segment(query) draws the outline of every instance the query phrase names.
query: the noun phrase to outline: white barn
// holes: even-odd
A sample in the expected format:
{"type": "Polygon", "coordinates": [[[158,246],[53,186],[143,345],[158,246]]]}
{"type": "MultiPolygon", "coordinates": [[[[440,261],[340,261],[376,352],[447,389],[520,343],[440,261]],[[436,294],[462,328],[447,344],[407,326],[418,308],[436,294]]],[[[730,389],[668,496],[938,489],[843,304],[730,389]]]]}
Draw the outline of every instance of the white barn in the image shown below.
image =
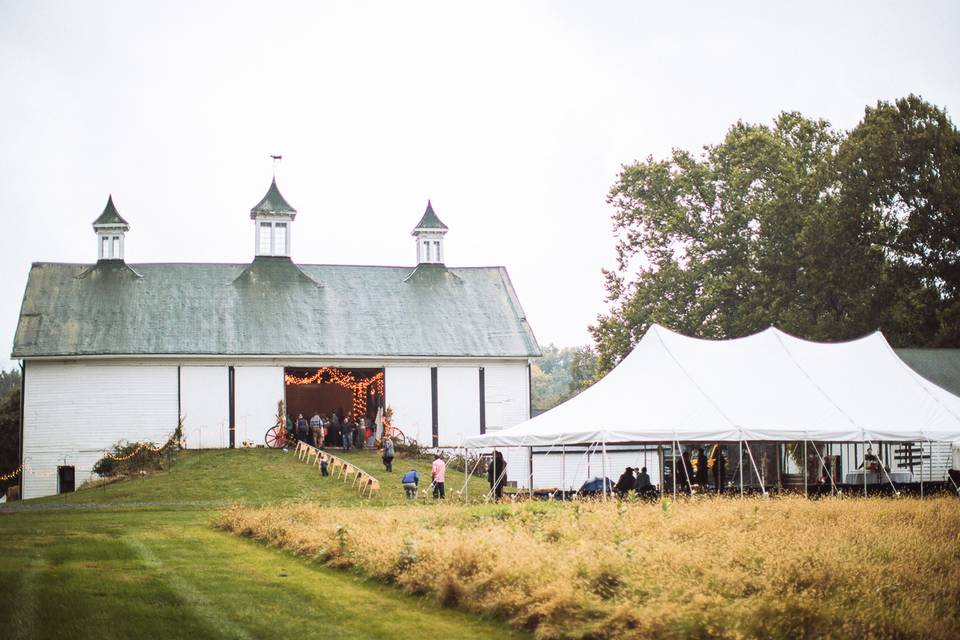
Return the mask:
{"type": "MultiPolygon", "coordinates": [[[[118,440],[165,442],[183,415],[186,444],[191,448],[232,448],[246,441],[260,442],[275,420],[278,400],[286,399],[291,412],[358,408],[349,390],[331,384],[289,385],[290,379],[307,378],[325,367],[362,381],[382,373],[382,388],[371,388],[361,401],[371,411],[378,405],[393,408],[395,425],[408,437],[431,446],[458,446],[465,437],[509,427],[530,418],[530,361],[541,352],[504,267],[453,268],[445,266],[443,240],[447,229],[429,205],[414,231],[417,265],[406,267],[295,264],[289,257],[295,210],[282,197],[274,180],[264,198],[251,211],[255,237],[255,258],[249,264],[128,264],[124,258],[126,223],[110,200],[93,225],[98,242],[95,264],[33,263],[26,286],[12,356],[23,363],[22,495],[26,498],[55,494],[89,478],[93,464],[118,440]]],[[[511,465],[511,479],[523,483],[528,473],[523,453],[511,465]]]]}

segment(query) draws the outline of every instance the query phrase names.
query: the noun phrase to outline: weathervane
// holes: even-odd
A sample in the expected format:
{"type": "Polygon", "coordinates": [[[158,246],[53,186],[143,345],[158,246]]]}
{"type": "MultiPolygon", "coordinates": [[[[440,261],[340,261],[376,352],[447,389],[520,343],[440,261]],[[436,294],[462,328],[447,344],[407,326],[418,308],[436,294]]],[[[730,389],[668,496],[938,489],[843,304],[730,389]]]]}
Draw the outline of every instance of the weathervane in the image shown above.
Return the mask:
{"type": "Polygon", "coordinates": [[[276,171],[276,167],[277,161],[283,160],[282,159],[282,155],[270,155],[271,158],[273,162],[273,176],[275,180],[276,171]]]}

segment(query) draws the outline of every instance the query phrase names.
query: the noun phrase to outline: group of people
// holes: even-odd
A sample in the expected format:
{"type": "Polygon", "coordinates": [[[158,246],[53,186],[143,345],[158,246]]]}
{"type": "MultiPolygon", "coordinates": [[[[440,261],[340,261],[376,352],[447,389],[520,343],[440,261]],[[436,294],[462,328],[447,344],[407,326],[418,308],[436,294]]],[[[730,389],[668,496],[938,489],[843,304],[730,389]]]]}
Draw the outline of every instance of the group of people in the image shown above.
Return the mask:
{"type": "Polygon", "coordinates": [[[328,415],[317,412],[307,420],[301,412],[295,420],[288,414],[286,418],[286,429],[299,440],[318,448],[338,447],[345,451],[354,448],[373,448],[375,444],[375,432],[373,423],[368,417],[362,417],[358,423],[351,412],[347,412],[345,417],[341,417],[343,413],[341,409],[336,409],[328,415]]]}
{"type": "Polygon", "coordinates": [[[626,467],[625,471],[619,478],[613,489],[614,493],[621,497],[628,497],[631,491],[635,491],[637,496],[644,497],[657,492],[656,487],[652,484],[646,467],[636,468],[626,467]]]}

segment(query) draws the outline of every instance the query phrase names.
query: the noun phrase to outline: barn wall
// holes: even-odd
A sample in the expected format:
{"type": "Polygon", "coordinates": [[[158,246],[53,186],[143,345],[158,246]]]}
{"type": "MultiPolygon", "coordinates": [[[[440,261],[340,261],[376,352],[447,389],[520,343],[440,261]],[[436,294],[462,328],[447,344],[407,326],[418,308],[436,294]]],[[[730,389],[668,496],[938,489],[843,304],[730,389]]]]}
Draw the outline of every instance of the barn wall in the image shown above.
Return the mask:
{"type": "Polygon", "coordinates": [[[24,457],[26,465],[23,481],[23,498],[30,498],[54,494],[58,492],[56,468],[63,464],[74,466],[77,487],[90,478],[92,465],[119,440],[163,442],[173,433],[177,423],[177,366],[161,366],[65,364],[53,362],[28,362],[24,395],[24,457]]]}
{"type": "Polygon", "coordinates": [[[385,369],[385,388],[386,404],[393,409],[393,424],[409,438],[429,447],[432,441],[431,374],[430,366],[387,367],[385,369]]]}
{"type": "MultiPolygon", "coordinates": [[[[485,398],[486,432],[490,433],[516,425],[530,418],[529,391],[529,376],[526,362],[485,365],[485,398]]],[[[523,447],[510,447],[502,450],[507,466],[507,480],[524,488],[529,487],[529,450],[523,447]]]]}
{"type": "Polygon", "coordinates": [[[464,437],[480,435],[479,386],[479,367],[438,367],[438,430],[440,446],[461,446],[464,437]]]}
{"type": "Polygon", "coordinates": [[[239,366],[235,368],[235,409],[236,441],[237,447],[246,439],[256,444],[263,444],[266,431],[276,424],[277,403],[284,398],[284,372],[282,367],[239,366]]]}
{"type": "Polygon", "coordinates": [[[227,366],[183,366],[180,373],[181,413],[184,418],[184,438],[187,448],[225,448],[229,446],[229,387],[227,366]]]}

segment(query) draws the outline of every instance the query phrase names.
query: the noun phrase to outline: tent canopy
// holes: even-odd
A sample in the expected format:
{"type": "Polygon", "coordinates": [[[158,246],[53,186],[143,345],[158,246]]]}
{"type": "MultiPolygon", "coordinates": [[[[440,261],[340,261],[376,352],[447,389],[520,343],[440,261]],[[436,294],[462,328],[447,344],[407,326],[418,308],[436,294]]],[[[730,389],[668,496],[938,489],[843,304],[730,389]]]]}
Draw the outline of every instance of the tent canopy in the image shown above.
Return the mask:
{"type": "Polygon", "coordinates": [[[690,338],[654,324],[631,352],[609,374],[576,397],[532,419],[508,429],[465,439],[467,447],[538,446],[597,442],[622,443],[685,441],[735,441],[739,440],[859,442],[866,441],[960,441],[960,399],[920,376],[899,359],[880,332],[845,343],[815,343],[792,337],[774,328],[743,338],[719,341],[690,338]]]}

